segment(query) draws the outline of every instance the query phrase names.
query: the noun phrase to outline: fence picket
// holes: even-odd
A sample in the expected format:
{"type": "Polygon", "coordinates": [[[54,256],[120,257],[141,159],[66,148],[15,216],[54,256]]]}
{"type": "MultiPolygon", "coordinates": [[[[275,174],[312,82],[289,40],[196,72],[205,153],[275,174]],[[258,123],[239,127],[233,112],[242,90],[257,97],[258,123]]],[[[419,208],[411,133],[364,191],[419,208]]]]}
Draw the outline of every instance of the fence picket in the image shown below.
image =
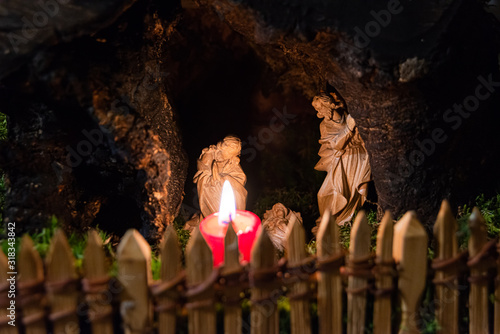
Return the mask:
{"type": "Polygon", "coordinates": [[[175,288],[182,278],[181,255],[177,234],[173,225],[168,225],[165,231],[164,237],[160,246],[161,262],[161,282],[169,287],[158,294],[158,303],[157,310],[159,314],[159,334],[175,334],[176,330],[176,317],[177,305],[179,298],[179,294],[175,288]]]}
{"type": "Polygon", "coordinates": [[[6,280],[12,277],[8,274],[11,270],[8,264],[8,258],[0,248],[0,328],[2,333],[9,334],[14,334],[18,333],[17,329],[19,328],[16,314],[17,306],[14,305],[15,308],[14,313],[14,319],[9,318],[10,312],[7,308],[11,306],[10,301],[14,300],[15,303],[15,298],[9,298],[8,296],[10,288],[10,283],[6,280]],[[16,327],[9,324],[13,319],[16,327]]]}
{"type": "Polygon", "coordinates": [[[401,302],[402,316],[399,334],[407,333],[412,334],[420,333],[417,324],[418,311],[417,311],[420,299],[425,287],[427,270],[427,253],[428,239],[426,231],[418,220],[414,211],[409,211],[395,225],[394,230],[393,257],[398,267],[398,287],[401,298],[401,302]]]}
{"type": "Polygon", "coordinates": [[[26,334],[42,334],[47,333],[45,317],[45,308],[46,302],[44,288],[44,279],[43,262],[38,252],[35,248],[32,240],[28,235],[24,235],[21,240],[18,261],[18,289],[19,295],[18,299],[19,305],[23,311],[23,317],[22,321],[26,330],[26,334]]]}
{"type": "MultiPolygon", "coordinates": [[[[174,226],[168,226],[161,244],[161,280],[152,285],[151,247],[136,230],[128,230],[117,248],[118,278],[121,297],[120,313],[125,334],[153,333],[153,305],[150,294],[157,298],[158,334],[176,334],[176,317],[185,296],[187,301],[189,333],[215,334],[217,330],[215,307],[216,296],[223,296],[225,334],[238,334],[249,331],[253,334],[279,334],[278,300],[288,288],[292,334],[311,334],[310,297],[313,295],[311,279],[317,279],[319,334],[343,334],[341,273],[348,275],[347,334],[365,333],[368,280],[375,278],[373,321],[373,334],[391,333],[391,295],[396,275],[402,313],[399,334],[419,334],[418,306],[425,287],[428,267],[427,254],[428,241],[426,232],[413,211],[409,211],[394,225],[390,213],[386,212],[378,228],[375,261],[370,253],[370,228],[363,210],[356,217],[351,232],[350,253],[345,267],[341,268],[345,254],[339,242],[339,231],[335,217],[326,211],[317,231],[317,257],[308,257],[305,246],[305,232],[302,224],[293,217],[289,223],[285,246],[287,262],[278,261],[275,249],[265,229],[260,230],[253,247],[249,267],[241,265],[238,247],[238,237],[232,226],[228,227],[225,239],[224,265],[214,269],[211,250],[198,228],[194,229],[186,251],[186,271],[182,269],[179,243],[174,226]],[[251,306],[250,323],[243,323],[241,304],[242,291],[249,284],[251,288],[251,306]],[[319,273],[312,277],[315,268],[319,273]],[[187,291],[181,288],[186,283],[187,291]]],[[[63,230],[56,230],[45,260],[45,274],[42,260],[30,237],[26,235],[22,238],[17,261],[16,328],[8,324],[10,283],[6,280],[12,276],[7,257],[0,249],[0,332],[8,334],[18,333],[37,334],[55,333],[76,334],[82,331],[79,326],[80,306],[79,276],[75,267],[75,260],[63,230]],[[50,308],[49,319],[53,326],[46,323],[46,305],[50,308]]],[[[458,276],[468,255],[470,291],[468,304],[470,333],[489,333],[489,286],[500,277],[500,244],[495,240],[488,241],[486,224],[478,208],[474,208],[469,223],[471,234],[467,252],[459,253],[456,232],[458,227],[448,202],[443,200],[433,231],[438,247],[433,261],[436,315],[439,333],[459,333],[458,276]]],[[[114,332],[109,285],[109,265],[98,232],[90,230],[84,254],[82,287],[86,298],[93,333],[106,334],[114,332]]],[[[495,286],[494,333],[500,334],[500,286],[495,286]]]]}
{"type": "Polygon", "coordinates": [[[149,245],[136,229],[130,229],[125,234],[117,248],[118,278],[122,288],[120,310],[125,331],[126,334],[142,333],[150,330],[152,318],[152,307],[149,295],[149,286],[152,282],[151,263],[151,250],[149,245]]]}
{"type": "Polygon", "coordinates": [[[290,287],[290,296],[289,294],[290,306],[291,334],[311,334],[311,320],[309,308],[310,295],[308,282],[312,267],[309,262],[303,262],[308,258],[305,246],[305,231],[301,223],[296,218],[293,214],[288,226],[286,241],[286,251],[289,268],[293,268],[295,274],[294,278],[299,280],[290,287]]]}
{"type": "Polygon", "coordinates": [[[375,267],[375,281],[377,293],[375,295],[373,324],[374,322],[374,334],[384,334],[391,333],[391,301],[394,277],[393,258],[392,254],[393,250],[393,234],[394,224],[391,213],[387,210],[379,226],[377,236],[375,267]]]}
{"type": "Polygon", "coordinates": [[[242,313],[240,303],[240,296],[242,289],[238,281],[242,268],[239,261],[239,252],[237,235],[231,224],[227,230],[224,242],[225,244],[224,265],[222,269],[222,274],[225,279],[226,286],[224,288],[225,303],[224,316],[224,334],[241,334],[242,330],[242,313]]]}
{"type": "Polygon", "coordinates": [[[52,322],[55,333],[76,334],[80,332],[77,314],[78,297],[79,297],[78,285],[79,281],[75,266],[75,260],[64,232],[60,228],[54,233],[46,259],[46,289],[51,311],[49,318],[52,322]]]}
{"type": "MultiPolygon", "coordinates": [[[[436,318],[439,325],[438,333],[449,334],[458,334],[458,311],[459,295],[457,292],[458,282],[457,278],[459,263],[452,263],[452,266],[437,267],[435,270],[435,279],[434,279],[436,298],[436,318]]],[[[443,200],[437,219],[434,226],[434,237],[436,238],[438,247],[436,254],[436,258],[433,263],[436,264],[444,263],[458,256],[458,247],[456,234],[458,226],[456,221],[453,215],[448,201],[443,200]]]]}
{"type": "Polygon", "coordinates": [[[217,276],[213,268],[213,261],[212,252],[205,240],[198,227],[195,228],[186,248],[186,275],[188,291],[188,303],[186,306],[188,309],[188,324],[190,333],[195,333],[216,334],[216,316],[214,304],[215,304],[214,297],[215,293],[213,285],[217,276]]]}
{"type": "Polygon", "coordinates": [[[91,229],[88,233],[87,244],[84,253],[84,269],[85,277],[83,280],[83,289],[86,295],[86,302],[88,306],[88,318],[91,322],[92,334],[105,334],[113,332],[112,313],[112,297],[108,288],[109,280],[109,266],[103,248],[102,240],[96,230],[91,229]]]}
{"type": "Polygon", "coordinates": [[[279,331],[279,315],[277,311],[277,305],[281,290],[276,278],[277,266],[277,261],[276,250],[265,229],[261,228],[251,252],[251,266],[250,279],[253,286],[251,291],[252,297],[251,315],[252,327],[252,334],[277,334],[279,331]]]}
{"type": "Polygon", "coordinates": [[[347,292],[348,297],[347,334],[362,334],[365,330],[366,300],[368,285],[368,279],[370,255],[370,228],[364,211],[360,211],[357,215],[353,224],[351,232],[349,252],[347,264],[348,285],[347,292]]]}
{"type": "Polygon", "coordinates": [[[339,230],[336,221],[335,216],[331,216],[329,211],[326,209],[319,226],[317,237],[317,252],[319,276],[318,287],[318,304],[319,326],[319,333],[324,334],[342,334],[342,279],[339,271],[344,255],[339,240],[339,230]]]}
{"type": "Polygon", "coordinates": [[[470,275],[469,279],[470,283],[469,306],[469,323],[470,333],[488,333],[488,271],[494,263],[489,254],[494,244],[487,242],[487,233],[486,224],[478,208],[474,207],[469,222],[469,226],[471,233],[468,246],[469,250],[469,257],[468,264],[470,268],[470,275]]]}

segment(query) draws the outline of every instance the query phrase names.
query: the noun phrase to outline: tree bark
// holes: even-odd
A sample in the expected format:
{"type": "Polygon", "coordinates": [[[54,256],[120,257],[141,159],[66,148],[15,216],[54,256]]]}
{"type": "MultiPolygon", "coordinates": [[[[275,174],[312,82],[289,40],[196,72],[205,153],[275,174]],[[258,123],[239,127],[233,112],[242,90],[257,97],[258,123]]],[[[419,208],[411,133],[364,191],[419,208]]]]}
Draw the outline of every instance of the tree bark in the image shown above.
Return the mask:
{"type": "MultiPolygon", "coordinates": [[[[25,230],[43,227],[53,214],[65,223],[65,227],[82,230],[93,224],[121,235],[127,228],[136,227],[151,241],[159,239],[166,225],[172,223],[181,205],[187,166],[172,108],[166,95],[168,75],[162,65],[163,41],[168,38],[168,20],[152,14],[158,10],[147,1],[136,5],[97,37],[85,37],[37,52],[29,62],[3,80],[1,111],[9,116],[9,141],[2,146],[1,167],[6,174],[8,188],[5,213],[6,219],[17,222],[25,230]]],[[[95,8],[80,8],[79,13],[85,17],[99,18],[100,28],[128,3],[113,3],[115,10],[109,12],[110,3],[101,4],[95,8]]],[[[88,21],[89,27],[81,29],[79,20],[66,30],[78,29],[79,35],[92,30],[93,25],[88,21]]],[[[37,40],[46,48],[48,41],[37,40]]],[[[61,24],[70,24],[66,16],[61,24]]],[[[53,18],[60,21],[62,15],[53,18]]],[[[0,37],[5,43],[5,35],[0,37]]]]}

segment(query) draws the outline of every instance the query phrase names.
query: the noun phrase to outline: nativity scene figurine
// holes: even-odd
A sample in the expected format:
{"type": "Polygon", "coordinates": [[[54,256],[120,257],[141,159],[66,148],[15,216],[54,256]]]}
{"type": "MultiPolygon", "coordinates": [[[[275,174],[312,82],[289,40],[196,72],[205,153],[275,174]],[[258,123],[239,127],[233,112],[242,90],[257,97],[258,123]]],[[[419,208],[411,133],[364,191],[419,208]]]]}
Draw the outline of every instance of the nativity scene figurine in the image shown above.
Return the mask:
{"type": "Polygon", "coordinates": [[[224,182],[227,180],[230,184],[234,192],[237,210],[245,210],[246,205],[247,191],[244,187],[246,183],[246,176],[240,165],[241,140],[234,136],[226,136],[223,140],[202,150],[202,152],[197,162],[197,172],[192,180],[197,186],[201,214],[195,214],[186,224],[185,229],[191,230],[196,226],[205,218],[211,214],[219,211],[220,201],[224,182]]]}
{"type": "Polygon", "coordinates": [[[319,151],[320,161],[315,165],[315,170],[328,172],[318,194],[318,201],[320,216],[328,209],[337,219],[337,224],[342,225],[351,220],[356,210],[365,203],[368,187],[368,183],[371,179],[371,171],[368,154],[363,141],[359,134],[355,121],[347,111],[345,104],[335,93],[322,93],[314,98],[312,104],[317,112],[317,117],[323,118],[320,127],[321,138],[318,142],[322,145],[319,151]]]}

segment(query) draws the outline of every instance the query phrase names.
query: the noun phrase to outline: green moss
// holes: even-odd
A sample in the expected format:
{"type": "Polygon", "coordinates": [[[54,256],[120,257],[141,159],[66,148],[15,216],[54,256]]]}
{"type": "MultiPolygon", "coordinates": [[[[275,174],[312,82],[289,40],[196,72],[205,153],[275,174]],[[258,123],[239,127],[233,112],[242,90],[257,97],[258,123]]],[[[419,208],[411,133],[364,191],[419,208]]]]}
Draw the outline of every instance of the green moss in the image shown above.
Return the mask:
{"type": "Polygon", "coordinates": [[[0,141],[3,141],[7,139],[7,116],[4,114],[0,113],[0,141]]]}
{"type": "MultiPolygon", "coordinates": [[[[35,249],[37,250],[42,258],[45,258],[50,247],[51,242],[56,230],[62,226],[62,225],[55,216],[52,216],[47,225],[39,231],[29,234],[33,241],[35,249]]],[[[75,258],[75,265],[77,270],[81,270],[83,264],[84,252],[87,242],[87,234],[70,233],[67,237],[70,247],[75,258]]],[[[111,236],[97,228],[97,230],[103,242],[105,251],[114,258],[114,254],[113,249],[109,242],[111,236]]],[[[16,257],[19,253],[19,249],[21,241],[21,236],[17,235],[15,239],[16,257]]],[[[5,254],[9,246],[7,241],[7,239],[2,239],[0,243],[2,250],[5,254]]],[[[0,227],[0,234],[6,234],[5,226],[0,227]]],[[[116,274],[116,267],[114,264],[114,271],[116,274]]]]}
{"type": "Polygon", "coordinates": [[[187,243],[190,237],[190,233],[189,231],[184,229],[185,224],[185,220],[181,217],[180,216],[176,218],[175,219],[173,223],[173,224],[178,236],[180,246],[183,254],[184,254],[187,243]]]}
{"type": "Polygon", "coordinates": [[[159,256],[154,253],[156,252],[152,252],[151,257],[151,263],[152,275],[154,280],[159,280],[161,275],[160,276],[161,270],[161,262],[159,256]]]}

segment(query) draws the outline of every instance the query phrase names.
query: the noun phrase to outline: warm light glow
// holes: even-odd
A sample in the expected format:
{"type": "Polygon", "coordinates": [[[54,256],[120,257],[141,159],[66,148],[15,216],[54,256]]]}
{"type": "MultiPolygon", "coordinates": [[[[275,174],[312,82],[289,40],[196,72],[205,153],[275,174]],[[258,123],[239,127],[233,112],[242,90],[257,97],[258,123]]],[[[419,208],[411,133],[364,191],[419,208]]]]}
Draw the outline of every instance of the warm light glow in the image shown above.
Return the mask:
{"type": "Polygon", "coordinates": [[[219,224],[227,224],[233,220],[236,214],[236,207],[234,193],[229,181],[226,180],[224,183],[220,203],[218,220],[219,224]]]}

